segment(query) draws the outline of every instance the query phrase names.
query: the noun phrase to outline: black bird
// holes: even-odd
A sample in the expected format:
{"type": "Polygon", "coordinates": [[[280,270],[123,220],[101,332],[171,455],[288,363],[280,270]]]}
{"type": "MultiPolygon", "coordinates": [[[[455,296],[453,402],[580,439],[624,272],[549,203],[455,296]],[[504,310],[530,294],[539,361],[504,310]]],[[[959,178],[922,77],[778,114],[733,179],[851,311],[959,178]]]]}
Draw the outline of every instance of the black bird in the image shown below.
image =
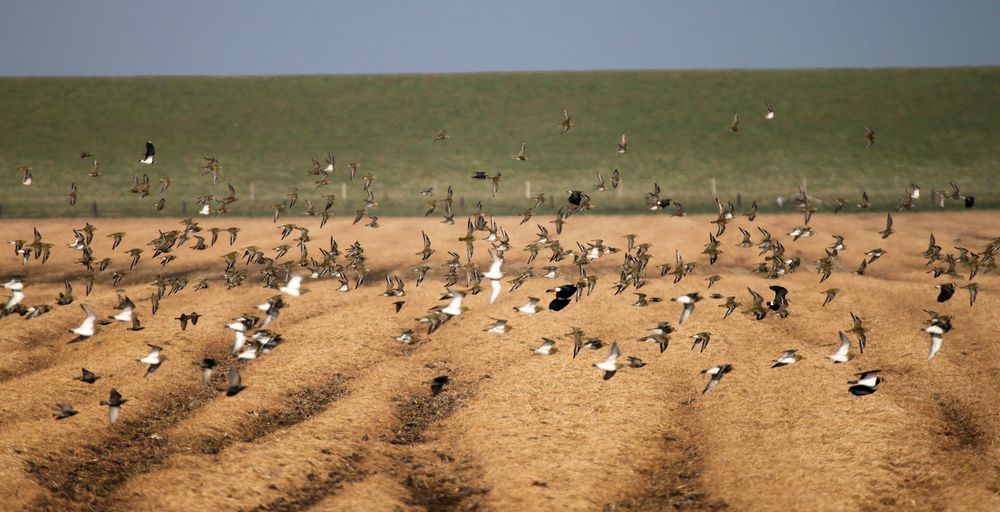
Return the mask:
{"type": "Polygon", "coordinates": [[[559,311],[565,308],[570,302],[577,292],[577,286],[573,284],[566,284],[547,290],[549,292],[555,292],[556,296],[549,304],[548,308],[553,311],[559,311]]]}
{"type": "Polygon", "coordinates": [[[90,371],[85,368],[82,368],[82,375],[74,378],[74,380],[78,380],[90,384],[96,383],[96,380],[100,379],[100,376],[90,371]]]}
{"type": "Polygon", "coordinates": [[[241,379],[239,369],[236,365],[231,365],[229,371],[228,386],[225,395],[230,397],[234,396],[246,388],[246,386],[241,385],[241,379]]]}
{"type": "Polygon", "coordinates": [[[186,330],[187,325],[189,321],[193,325],[197,325],[199,319],[201,315],[196,312],[192,312],[191,314],[187,314],[183,313],[178,317],[175,318],[175,320],[179,320],[182,328],[182,330],[186,330]]]}
{"type": "Polygon", "coordinates": [[[434,378],[431,383],[431,390],[432,396],[436,396],[442,392],[444,386],[450,383],[450,379],[447,375],[443,375],[434,378]]]}
{"type": "Polygon", "coordinates": [[[568,191],[571,193],[568,198],[568,202],[573,205],[579,207],[586,203],[589,203],[590,197],[582,192],[577,190],[572,191],[568,191]]]}
{"type": "Polygon", "coordinates": [[[937,303],[942,303],[947,301],[954,295],[956,287],[954,283],[948,283],[941,285],[936,286],[940,289],[937,299],[937,303]]]}
{"type": "Polygon", "coordinates": [[[768,307],[773,311],[777,311],[782,310],[788,306],[788,301],[786,297],[788,292],[787,288],[777,285],[773,285],[769,287],[775,294],[775,298],[767,303],[768,307]]]}

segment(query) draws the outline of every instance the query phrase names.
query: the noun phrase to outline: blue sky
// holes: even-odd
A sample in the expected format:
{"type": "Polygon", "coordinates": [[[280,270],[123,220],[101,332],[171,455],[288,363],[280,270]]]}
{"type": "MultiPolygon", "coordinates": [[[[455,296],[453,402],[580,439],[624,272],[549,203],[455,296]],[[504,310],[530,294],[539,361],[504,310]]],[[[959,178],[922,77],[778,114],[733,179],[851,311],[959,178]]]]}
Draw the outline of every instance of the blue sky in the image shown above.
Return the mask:
{"type": "Polygon", "coordinates": [[[0,75],[239,75],[365,73],[420,73],[539,70],[944,66],[1000,65],[1000,1],[786,0],[767,2],[739,1],[640,1],[628,2],[564,1],[318,1],[107,1],[3,0],[0,4],[0,75]]]}

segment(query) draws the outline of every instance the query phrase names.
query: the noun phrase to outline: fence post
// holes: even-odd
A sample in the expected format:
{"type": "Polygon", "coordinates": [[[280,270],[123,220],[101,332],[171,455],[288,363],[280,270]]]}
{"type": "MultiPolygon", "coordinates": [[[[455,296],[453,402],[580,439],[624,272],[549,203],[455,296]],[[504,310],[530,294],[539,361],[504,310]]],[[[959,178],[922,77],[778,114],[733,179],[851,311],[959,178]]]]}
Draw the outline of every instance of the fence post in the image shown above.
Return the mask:
{"type": "Polygon", "coordinates": [[[96,201],[93,201],[92,204],[92,212],[93,216],[97,217],[98,215],[98,205],[96,201]]]}
{"type": "Polygon", "coordinates": [[[525,193],[524,191],[525,198],[531,198],[531,185],[529,180],[525,180],[525,193]]]}
{"type": "Polygon", "coordinates": [[[717,192],[717,183],[715,178],[711,178],[710,180],[711,194],[714,197],[718,197],[717,192]]]}
{"type": "Polygon", "coordinates": [[[251,181],[250,186],[250,201],[255,201],[255,183],[251,181]]]}
{"type": "Polygon", "coordinates": [[[346,182],[342,182],[341,185],[341,199],[346,201],[347,197],[347,187],[346,182]]]}
{"type": "Polygon", "coordinates": [[[623,196],[624,182],[619,182],[619,184],[616,190],[616,194],[618,198],[622,198],[623,196]]]}
{"type": "Polygon", "coordinates": [[[186,201],[182,201],[181,206],[182,211],[182,215],[186,215],[187,211],[187,203],[186,201]]]}
{"type": "Polygon", "coordinates": [[[801,189],[804,191],[808,190],[807,189],[807,181],[806,177],[803,176],[801,179],[801,189]]]}

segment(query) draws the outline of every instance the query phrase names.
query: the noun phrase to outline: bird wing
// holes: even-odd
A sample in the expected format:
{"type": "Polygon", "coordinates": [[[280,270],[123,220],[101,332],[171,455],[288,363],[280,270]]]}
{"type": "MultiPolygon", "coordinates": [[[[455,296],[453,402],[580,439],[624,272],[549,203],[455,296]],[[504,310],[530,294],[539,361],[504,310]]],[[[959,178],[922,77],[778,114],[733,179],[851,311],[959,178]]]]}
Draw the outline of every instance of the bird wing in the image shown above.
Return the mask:
{"type": "Polygon", "coordinates": [[[500,293],[502,287],[499,280],[490,280],[491,289],[491,293],[489,301],[489,304],[493,304],[500,293]]]}
{"type": "Polygon", "coordinates": [[[841,343],[835,355],[842,356],[847,356],[850,346],[850,340],[844,332],[840,330],[839,335],[841,343]]]}
{"type": "Polygon", "coordinates": [[[928,360],[931,360],[940,349],[943,341],[943,337],[941,333],[931,332],[930,337],[931,343],[928,356],[928,360]]]}
{"type": "Polygon", "coordinates": [[[229,387],[237,387],[241,385],[241,378],[240,374],[239,369],[236,365],[232,365],[229,370],[228,379],[228,383],[229,387]]]}
{"type": "Polygon", "coordinates": [[[680,318],[679,323],[683,323],[689,318],[693,311],[694,307],[694,303],[685,303],[680,318]]]}

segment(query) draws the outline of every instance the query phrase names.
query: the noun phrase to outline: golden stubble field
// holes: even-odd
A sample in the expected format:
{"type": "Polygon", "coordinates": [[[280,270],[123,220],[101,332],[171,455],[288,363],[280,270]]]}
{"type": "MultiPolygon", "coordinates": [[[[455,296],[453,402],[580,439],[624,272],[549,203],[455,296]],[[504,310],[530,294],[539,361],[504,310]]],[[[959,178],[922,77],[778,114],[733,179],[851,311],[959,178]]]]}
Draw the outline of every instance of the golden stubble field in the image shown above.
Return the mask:
{"type": "MultiPolygon", "coordinates": [[[[374,269],[366,286],[341,294],[334,279],[306,280],[307,294],[292,300],[272,328],[287,340],[269,355],[241,364],[246,391],[226,398],[221,369],[211,387],[201,386],[195,361],[210,355],[227,364],[233,334],[222,326],[277,293],[250,279],[244,287],[226,291],[221,278],[226,240],[201,253],[182,246],[166,268],[147,258],[158,229],[180,229],[181,224],[158,219],[96,220],[95,256],[114,260],[87,298],[76,280],[76,302],[30,321],[12,315],[0,320],[0,493],[6,510],[665,510],[790,510],[955,509],[996,510],[1000,505],[998,386],[1000,363],[997,276],[979,275],[980,297],[971,309],[964,289],[946,304],[937,304],[935,283],[920,255],[932,230],[947,253],[956,245],[978,251],[996,236],[1000,213],[985,212],[897,214],[895,236],[880,240],[885,215],[817,215],[811,222],[818,236],[794,242],[784,233],[802,221],[800,215],[764,215],[753,224],[740,217],[722,237],[724,254],[713,268],[700,253],[714,227],[707,218],[573,216],[560,238],[566,247],[597,238],[624,249],[626,232],[652,244],[647,294],[667,298],[690,292],[718,292],[748,302],[747,286],[764,293],[772,283],[751,272],[758,250],[737,248],[739,226],[763,225],[804,261],[799,271],[777,281],[789,289],[791,317],[756,321],[739,311],[724,321],[718,300],[702,300],[688,323],[676,325],[681,307],[670,301],[634,308],[632,290],[613,296],[621,252],[590,265],[600,277],[595,293],[561,311],[524,315],[511,310],[531,296],[550,298],[545,289],[577,278],[568,260],[559,266],[566,279],[534,279],[488,306],[486,294],[468,297],[466,313],[407,347],[392,338],[439,301],[446,250],[463,251],[464,220],[448,227],[432,219],[382,218],[380,229],[368,229],[339,217],[319,231],[316,219],[290,219],[312,229],[314,252],[334,235],[343,249],[358,239],[374,269]],[[146,258],[122,283],[147,328],[137,333],[111,324],[88,341],[67,346],[86,302],[102,317],[115,313],[110,272],[128,267],[127,249],[144,246],[146,258]],[[574,325],[649,363],[641,369],[624,368],[609,382],[591,364],[605,358],[607,350],[583,351],[574,361],[567,334],[574,325]],[[851,328],[850,311],[864,318],[870,330],[867,352],[840,366],[825,359],[838,345],[837,331],[851,328]],[[925,307],[954,316],[954,327],[934,361],[927,362],[928,338],[922,331],[925,307]],[[190,273],[192,286],[164,298],[155,317],[148,312],[155,274],[190,273]],[[847,237],[840,269],[823,285],[813,268],[834,233],[847,237]],[[658,263],[672,263],[675,248],[699,268],[678,284],[654,275],[658,263]],[[428,279],[416,289],[410,269],[419,263],[420,229],[426,230],[436,250],[428,279]],[[846,383],[857,371],[882,369],[880,391],[865,397],[851,396],[846,383]],[[407,281],[406,305],[398,315],[382,292],[385,272],[396,273],[407,281]],[[678,327],[666,352],[636,340],[661,319],[678,327]],[[129,400],[114,428],[99,403],[113,386],[129,400]],[[143,379],[146,342],[164,346],[165,363],[151,378],[143,379]],[[702,369],[728,362],[736,368],[705,396],[702,369]],[[863,277],[850,273],[875,246],[888,251],[863,277]],[[771,360],[792,347],[805,357],[797,364],[771,370],[771,360]],[[560,352],[548,357],[530,353],[543,336],[557,339],[560,352]],[[52,404],[69,401],[80,413],[63,421],[53,420],[52,404]],[[711,331],[712,343],[704,353],[690,350],[690,334],[711,331]],[[482,332],[493,318],[507,318],[514,329],[502,336],[482,332]],[[182,333],[175,316],[195,310],[205,316],[182,333]],[[92,386],[73,380],[83,365],[103,376],[92,386]],[[448,374],[453,383],[432,398],[429,381],[448,374]],[[121,230],[129,235],[113,254],[106,234],[121,230]],[[829,286],[843,290],[830,305],[819,307],[829,286]],[[211,288],[194,292],[193,283],[209,277],[211,288]],[[723,278],[709,290],[704,279],[713,273],[723,278]]],[[[0,277],[26,275],[26,304],[54,303],[65,277],[81,275],[77,252],[65,247],[84,220],[0,221],[2,240],[31,239],[33,225],[57,247],[50,262],[21,265],[8,248],[0,257],[0,277]]],[[[235,249],[256,244],[272,255],[280,231],[269,219],[201,219],[202,227],[242,227],[235,249]]],[[[501,218],[514,246],[504,267],[508,274],[523,266],[536,224],[501,218]]],[[[488,242],[477,242],[476,260],[485,271],[488,242]]]]}

